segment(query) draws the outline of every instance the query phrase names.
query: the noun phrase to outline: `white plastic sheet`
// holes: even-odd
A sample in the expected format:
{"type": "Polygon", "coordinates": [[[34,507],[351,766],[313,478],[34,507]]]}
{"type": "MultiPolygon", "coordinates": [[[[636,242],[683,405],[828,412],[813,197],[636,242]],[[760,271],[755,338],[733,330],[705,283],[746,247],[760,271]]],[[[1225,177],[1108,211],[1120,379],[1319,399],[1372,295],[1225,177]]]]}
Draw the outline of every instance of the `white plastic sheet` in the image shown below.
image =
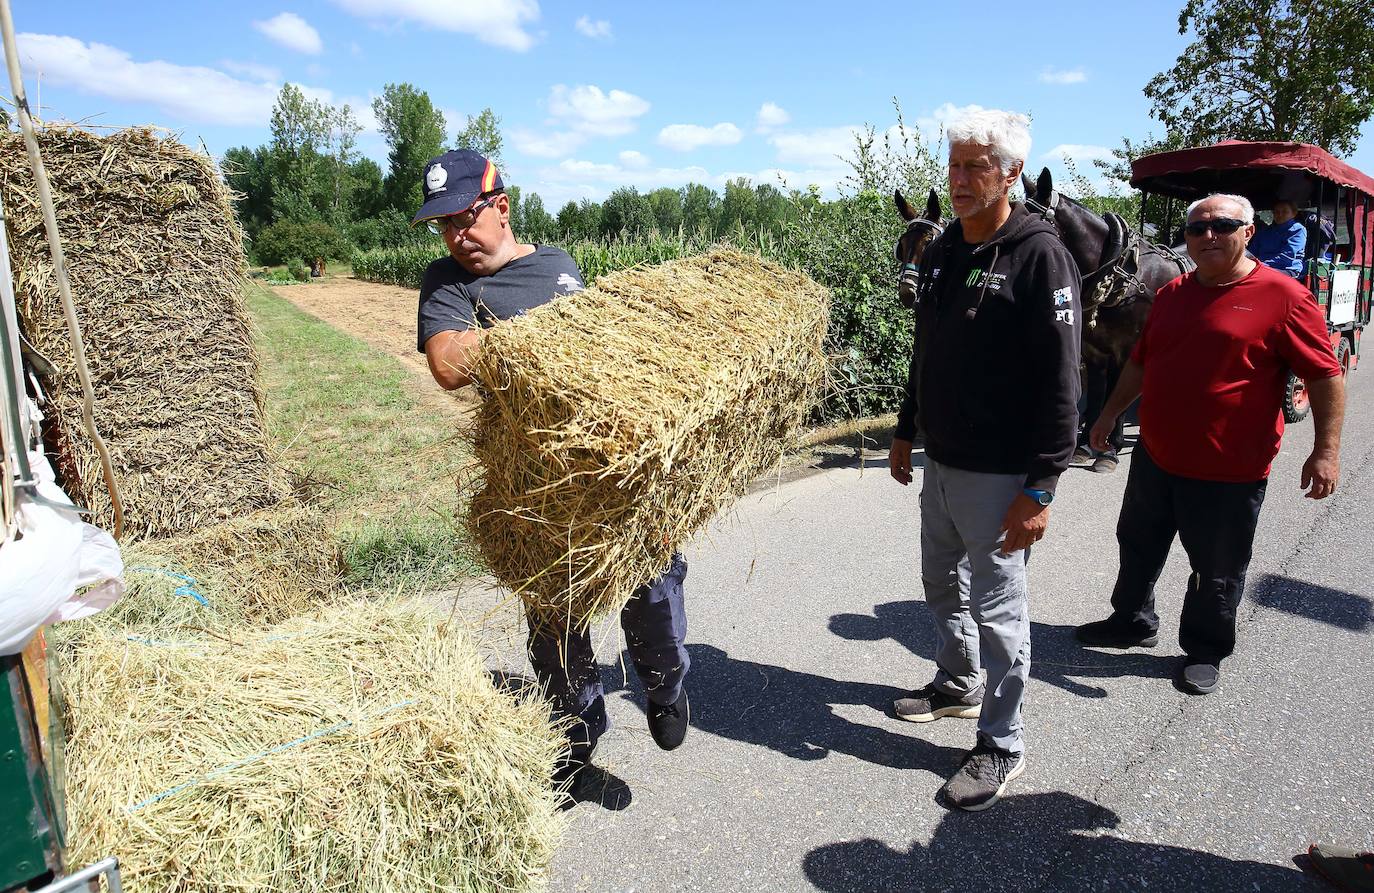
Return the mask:
{"type": "MultiPolygon", "coordinates": [[[[117,545],[109,534],[82,521],[75,510],[52,508],[22,494],[18,495],[18,537],[0,547],[0,655],[20,653],[37,630],[45,624],[89,616],[117,601],[123,595],[123,563],[117,545]]],[[[55,483],[52,471],[41,452],[30,452],[30,459],[40,483],[37,490],[47,501],[58,504],[70,504],[70,500],[55,483]]]]}

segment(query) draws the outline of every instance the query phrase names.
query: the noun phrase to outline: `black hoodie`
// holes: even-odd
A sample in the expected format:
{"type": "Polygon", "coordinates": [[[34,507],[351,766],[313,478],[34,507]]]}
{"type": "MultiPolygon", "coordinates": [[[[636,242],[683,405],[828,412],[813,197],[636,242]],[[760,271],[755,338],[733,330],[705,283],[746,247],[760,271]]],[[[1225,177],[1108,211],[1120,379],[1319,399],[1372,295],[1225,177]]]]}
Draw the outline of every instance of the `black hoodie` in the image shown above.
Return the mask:
{"type": "Polygon", "coordinates": [[[1051,225],[1017,203],[1003,226],[987,241],[974,247],[963,242],[962,224],[956,221],[925,251],[918,280],[914,345],[905,397],[898,416],[896,438],[914,441],[918,423],[929,458],[971,472],[1026,474],[1026,486],[1053,491],[1059,476],[1067,467],[1077,439],[1081,316],[1078,268],[1051,225]]]}

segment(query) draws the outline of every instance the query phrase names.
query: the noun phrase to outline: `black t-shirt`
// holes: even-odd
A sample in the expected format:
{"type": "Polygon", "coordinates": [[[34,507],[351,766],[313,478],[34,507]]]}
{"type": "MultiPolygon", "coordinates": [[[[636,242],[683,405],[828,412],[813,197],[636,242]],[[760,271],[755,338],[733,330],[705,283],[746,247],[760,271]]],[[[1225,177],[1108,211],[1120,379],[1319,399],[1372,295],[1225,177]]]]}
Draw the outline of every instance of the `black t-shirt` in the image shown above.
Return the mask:
{"type": "Polygon", "coordinates": [[[436,334],[445,331],[465,331],[478,326],[487,328],[548,302],[559,295],[579,291],[584,287],[581,276],[572,258],[563,250],[547,246],[537,246],[533,253],[511,261],[491,275],[481,276],[470,273],[451,257],[439,258],[427,267],[420,292],[417,349],[423,353],[427,341],[436,334]]]}

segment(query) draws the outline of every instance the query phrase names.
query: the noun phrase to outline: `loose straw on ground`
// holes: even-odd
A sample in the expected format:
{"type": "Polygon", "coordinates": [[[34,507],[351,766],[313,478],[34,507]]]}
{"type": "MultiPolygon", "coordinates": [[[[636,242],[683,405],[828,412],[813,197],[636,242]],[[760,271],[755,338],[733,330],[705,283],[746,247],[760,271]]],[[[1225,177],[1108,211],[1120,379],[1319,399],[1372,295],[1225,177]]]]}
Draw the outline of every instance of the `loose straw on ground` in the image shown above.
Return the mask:
{"type": "Polygon", "coordinates": [[[565,297],[485,332],[474,375],[486,395],[471,436],[483,471],[468,515],[472,536],[497,579],[520,594],[536,621],[580,628],[624,605],[636,588],[658,575],[674,552],[781,456],[819,394],[826,368],[823,346],[829,295],[810,279],[750,255],[721,249],[705,255],[605,276],[587,290],[565,297]]]}

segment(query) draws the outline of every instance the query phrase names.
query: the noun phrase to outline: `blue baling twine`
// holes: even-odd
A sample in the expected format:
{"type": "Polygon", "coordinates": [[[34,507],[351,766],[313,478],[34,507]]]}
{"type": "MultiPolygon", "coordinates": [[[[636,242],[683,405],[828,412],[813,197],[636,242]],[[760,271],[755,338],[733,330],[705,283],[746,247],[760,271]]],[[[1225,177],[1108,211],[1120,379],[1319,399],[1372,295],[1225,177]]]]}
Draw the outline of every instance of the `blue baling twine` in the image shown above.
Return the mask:
{"type": "MultiPolygon", "coordinates": [[[[217,768],[194,780],[175,786],[137,803],[125,807],[126,811],[131,813],[225,773],[278,753],[343,730],[353,725],[353,721],[343,721],[304,736],[217,768]]],[[[376,713],[375,718],[417,702],[412,699],[396,703],[376,713]]]]}
{"type": "Polygon", "coordinates": [[[175,579],[183,581],[183,585],[177,586],[173,593],[178,596],[194,598],[203,607],[211,607],[208,599],[196,589],[197,581],[191,577],[158,568],[142,567],[127,568],[128,571],[163,575],[175,579]]]}

